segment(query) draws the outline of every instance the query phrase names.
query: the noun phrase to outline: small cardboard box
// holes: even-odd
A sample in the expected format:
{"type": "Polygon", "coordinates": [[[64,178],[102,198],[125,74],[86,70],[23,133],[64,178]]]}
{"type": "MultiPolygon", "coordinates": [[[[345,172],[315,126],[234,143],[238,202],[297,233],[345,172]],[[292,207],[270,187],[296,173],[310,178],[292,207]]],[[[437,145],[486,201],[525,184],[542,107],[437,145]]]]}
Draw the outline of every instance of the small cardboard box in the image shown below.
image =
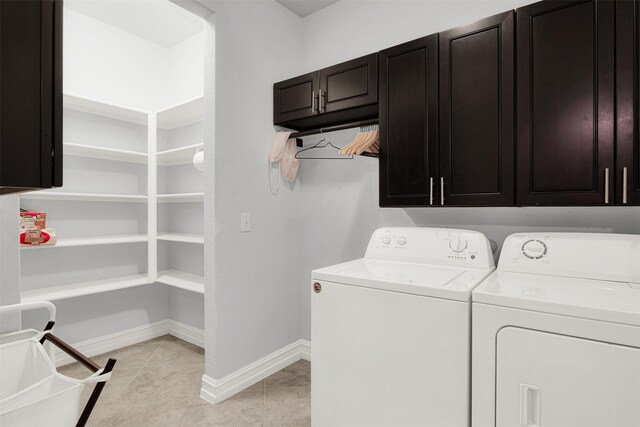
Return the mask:
{"type": "Polygon", "coordinates": [[[27,212],[20,212],[20,231],[24,231],[32,229],[42,230],[46,228],[46,212],[25,211],[27,212]]]}

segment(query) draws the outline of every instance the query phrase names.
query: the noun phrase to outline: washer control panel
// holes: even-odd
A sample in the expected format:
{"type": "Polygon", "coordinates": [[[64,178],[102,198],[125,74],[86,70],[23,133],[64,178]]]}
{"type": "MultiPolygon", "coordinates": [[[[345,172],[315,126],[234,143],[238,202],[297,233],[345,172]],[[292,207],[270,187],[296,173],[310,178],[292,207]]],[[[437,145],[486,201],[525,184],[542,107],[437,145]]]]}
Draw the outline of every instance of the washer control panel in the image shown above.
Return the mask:
{"type": "Polygon", "coordinates": [[[424,263],[440,265],[477,267],[482,268],[494,268],[493,257],[488,239],[482,234],[474,231],[450,229],[416,227],[406,228],[398,228],[382,228],[375,231],[371,239],[365,257],[371,259],[424,263]]]}

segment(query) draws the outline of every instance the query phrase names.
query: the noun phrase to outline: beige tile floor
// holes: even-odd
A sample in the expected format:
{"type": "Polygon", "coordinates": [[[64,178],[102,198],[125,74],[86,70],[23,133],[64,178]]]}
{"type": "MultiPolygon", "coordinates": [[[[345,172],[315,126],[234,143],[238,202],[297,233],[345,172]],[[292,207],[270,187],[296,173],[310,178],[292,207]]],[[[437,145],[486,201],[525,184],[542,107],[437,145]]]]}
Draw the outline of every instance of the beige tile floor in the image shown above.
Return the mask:
{"type": "MultiPolygon", "coordinates": [[[[170,336],[164,336],[93,358],[102,366],[109,356],[118,359],[112,378],[107,384],[90,418],[88,426],[239,426],[310,426],[310,363],[305,361],[299,361],[261,381],[220,404],[212,405],[200,399],[201,376],[204,369],[204,353],[202,349],[170,336]]],[[[61,373],[79,378],[88,375],[88,371],[76,363],[60,368],[61,373]]],[[[94,387],[86,387],[83,393],[83,406],[94,387]]]]}

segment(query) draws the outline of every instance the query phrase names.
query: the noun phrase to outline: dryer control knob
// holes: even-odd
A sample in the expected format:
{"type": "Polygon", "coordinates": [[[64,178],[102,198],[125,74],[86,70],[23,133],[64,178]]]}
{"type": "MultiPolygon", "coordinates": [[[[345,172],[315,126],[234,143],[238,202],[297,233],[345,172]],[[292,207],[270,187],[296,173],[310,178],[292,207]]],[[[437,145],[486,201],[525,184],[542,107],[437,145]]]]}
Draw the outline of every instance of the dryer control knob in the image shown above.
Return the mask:
{"type": "Polygon", "coordinates": [[[521,250],[524,256],[530,259],[534,259],[535,260],[540,259],[547,255],[548,249],[546,243],[540,240],[536,239],[532,239],[527,241],[522,245],[521,250]]]}
{"type": "Polygon", "coordinates": [[[457,253],[460,252],[464,251],[467,247],[468,243],[464,238],[460,236],[455,236],[457,237],[453,237],[449,244],[450,249],[457,253]]]}
{"type": "Polygon", "coordinates": [[[391,237],[389,235],[385,235],[382,240],[383,244],[388,245],[391,243],[391,237]]]}
{"type": "Polygon", "coordinates": [[[406,237],[399,237],[396,241],[398,245],[402,246],[406,244],[407,242],[407,241],[406,237]]]}

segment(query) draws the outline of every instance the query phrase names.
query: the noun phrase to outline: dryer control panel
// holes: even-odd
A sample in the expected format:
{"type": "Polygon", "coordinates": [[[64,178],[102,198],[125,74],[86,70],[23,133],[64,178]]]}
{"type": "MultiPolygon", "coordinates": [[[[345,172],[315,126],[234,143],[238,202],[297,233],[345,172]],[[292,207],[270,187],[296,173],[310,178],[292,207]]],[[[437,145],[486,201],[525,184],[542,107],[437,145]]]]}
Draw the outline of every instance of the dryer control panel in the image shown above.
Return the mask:
{"type": "Polygon", "coordinates": [[[497,270],[567,277],[618,281],[630,283],[640,283],[640,236],[634,235],[595,233],[518,233],[509,236],[504,243],[497,270]]]}
{"type": "Polygon", "coordinates": [[[396,228],[381,228],[375,231],[372,236],[365,255],[365,259],[372,259],[462,267],[493,268],[494,262],[489,240],[481,233],[475,231],[452,229],[417,227],[398,227],[396,228]]]}

